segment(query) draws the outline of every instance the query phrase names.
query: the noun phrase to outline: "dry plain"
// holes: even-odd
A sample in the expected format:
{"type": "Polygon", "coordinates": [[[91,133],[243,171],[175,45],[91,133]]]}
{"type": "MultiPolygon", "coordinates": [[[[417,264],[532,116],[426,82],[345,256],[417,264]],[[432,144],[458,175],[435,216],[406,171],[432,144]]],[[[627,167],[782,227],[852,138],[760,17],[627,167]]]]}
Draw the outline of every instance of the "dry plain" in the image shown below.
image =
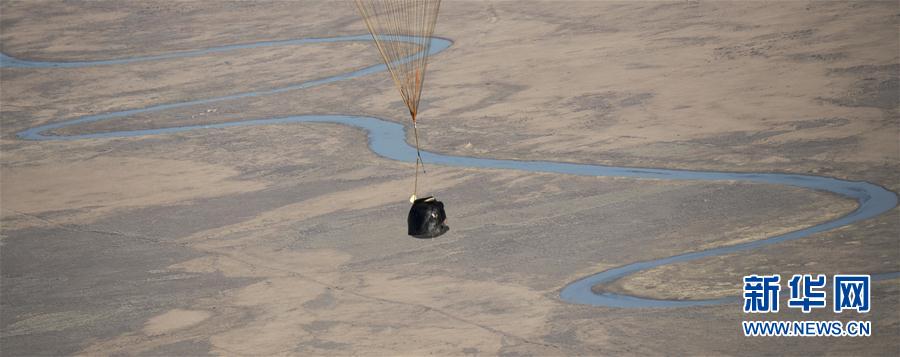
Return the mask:
{"type": "MultiPolygon", "coordinates": [[[[365,132],[336,124],[262,125],[133,137],[63,141],[27,141],[15,136],[20,130],[88,115],[272,89],[363,68],[380,60],[369,42],[267,47],[128,64],[77,68],[0,68],[1,351],[4,355],[113,354],[182,355],[382,355],[835,354],[896,355],[900,350],[900,286],[895,278],[873,286],[872,338],[744,338],[739,327],[745,316],[738,305],[668,309],[621,309],[571,305],[558,300],[559,288],[580,277],[625,264],[767,237],[835,218],[854,209],[855,202],[826,193],[776,185],[581,177],[503,170],[431,166],[423,184],[447,204],[451,232],[435,240],[415,240],[404,235],[413,164],[380,158],[369,150],[365,132]]],[[[462,156],[704,170],[801,173],[869,181],[900,192],[900,40],[900,6],[895,2],[655,2],[543,1],[489,2],[445,1],[435,34],[454,43],[432,59],[421,117],[422,143],[429,151],[462,156]]],[[[0,5],[0,51],[16,58],[45,61],[83,61],[146,56],[261,41],[364,34],[366,29],[350,3],[318,1],[63,2],[5,1],[0,5]]],[[[601,288],[647,297],[679,299],[711,298],[740,295],[740,277],[752,273],[879,273],[900,271],[900,213],[895,209],[879,217],[811,237],[743,253],[666,266],[633,275],[601,288]]],[[[367,115],[405,123],[401,102],[386,73],[380,73],[305,89],[146,113],[55,130],[58,135],[183,126],[307,114],[367,115]]],[[[778,319],[833,319],[835,314],[784,312],[778,319]]]]}

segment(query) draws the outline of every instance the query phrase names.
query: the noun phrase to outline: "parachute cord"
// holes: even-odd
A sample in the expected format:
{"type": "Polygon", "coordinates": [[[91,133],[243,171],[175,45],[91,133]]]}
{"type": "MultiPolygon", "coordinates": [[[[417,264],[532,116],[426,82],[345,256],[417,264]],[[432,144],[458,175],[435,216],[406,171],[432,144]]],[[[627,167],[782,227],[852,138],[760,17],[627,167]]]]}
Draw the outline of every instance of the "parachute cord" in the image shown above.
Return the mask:
{"type": "Polygon", "coordinates": [[[418,197],[417,194],[417,190],[418,172],[419,160],[417,157],[416,164],[415,175],[414,184],[413,199],[415,199],[418,197]]]}
{"type": "Polygon", "coordinates": [[[421,157],[419,146],[417,130],[417,125],[415,121],[414,122],[414,133],[416,148],[418,161],[421,162],[423,174],[427,174],[425,167],[424,162],[421,157]]]}
{"type": "Polygon", "coordinates": [[[417,197],[418,174],[419,168],[420,163],[421,165],[423,174],[427,174],[425,167],[424,162],[421,157],[419,146],[418,136],[417,129],[417,125],[415,120],[413,120],[414,128],[414,133],[416,148],[417,155],[415,173],[414,186],[414,190],[413,195],[417,197]]]}

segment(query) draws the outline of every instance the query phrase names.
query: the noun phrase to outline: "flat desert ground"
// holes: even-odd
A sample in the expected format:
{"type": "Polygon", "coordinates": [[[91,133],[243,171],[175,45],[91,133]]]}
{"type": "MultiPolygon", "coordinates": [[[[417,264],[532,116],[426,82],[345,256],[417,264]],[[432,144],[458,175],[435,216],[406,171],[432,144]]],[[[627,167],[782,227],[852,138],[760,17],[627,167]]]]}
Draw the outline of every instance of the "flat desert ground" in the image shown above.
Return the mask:
{"type": "MultiPolygon", "coordinates": [[[[0,68],[0,189],[2,275],[0,351],[5,355],[116,354],[167,355],[760,355],[767,354],[898,355],[900,343],[900,282],[889,279],[873,283],[872,311],[864,315],[819,311],[806,315],[786,307],[768,320],[872,320],[871,338],[743,337],[741,302],[707,307],[626,309],[567,304],[559,299],[560,288],[581,277],[622,265],[770,237],[833,219],[854,210],[857,202],[833,194],[787,186],[734,181],[706,182],[575,176],[498,169],[430,166],[420,186],[446,203],[451,231],[435,240],[406,237],[405,224],[414,164],[383,158],[370,151],[365,131],[337,124],[303,123],[205,129],[129,137],[47,141],[22,140],[16,134],[29,128],[91,115],[281,88],[378,64],[381,59],[369,41],[246,48],[186,57],[74,68],[0,68]]],[[[762,2],[444,1],[435,34],[454,43],[431,59],[420,117],[420,142],[428,151],[457,156],[716,171],[798,173],[869,182],[900,192],[900,78],[900,5],[896,2],[762,2]]],[[[154,56],[236,44],[367,34],[350,1],[5,2],[0,3],[0,50],[8,56],[35,61],[89,61],[154,56]]],[[[874,218],[800,239],[753,250],[650,269],[597,288],[655,299],[698,299],[739,296],[744,274],[888,273],[900,271],[900,213],[895,209],[874,218]]],[[[206,102],[55,129],[44,134],[65,135],[198,125],[309,114],[365,115],[408,124],[408,116],[387,73],[378,73],[308,88],[206,102]]]]}

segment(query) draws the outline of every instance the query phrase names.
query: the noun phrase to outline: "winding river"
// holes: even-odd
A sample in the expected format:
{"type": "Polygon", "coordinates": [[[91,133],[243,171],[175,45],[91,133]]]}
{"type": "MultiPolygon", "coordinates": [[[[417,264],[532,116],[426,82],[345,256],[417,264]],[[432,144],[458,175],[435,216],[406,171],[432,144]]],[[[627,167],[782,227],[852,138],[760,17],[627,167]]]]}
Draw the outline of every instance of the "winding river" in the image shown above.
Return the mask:
{"type": "MultiPolygon", "coordinates": [[[[523,161],[443,155],[438,153],[422,152],[422,158],[430,164],[491,169],[505,169],[600,177],[623,177],[672,180],[713,181],[737,181],[794,186],[814,190],[831,192],[858,201],[858,207],[853,211],[836,219],[784,234],[760,240],[677,255],[654,260],[633,263],[594,274],[570,283],[561,290],[559,298],[569,303],[622,308],[649,308],[715,305],[736,301],[738,297],[709,300],[658,300],[605,292],[592,292],[593,286],[614,281],[629,275],[660,266],[749,250],[805,237],[851,224],[883,214],[897,206],[898,198],[895,193],[873,183],[808,175],[769,173],[745,173],[623,167],[543,161],[523,161]]],[[[415,162],[417,152],[406,142],[407,134],[403,125],[373,117],[338,115],[306,115],[253,119],[233,122],[152,129],[93,133],[61,136],[46,133],[55,129],[92,122],[122,118],[132,115],[297,90],[385,71],[385,65],[374,65],[369,67],[333,76],[273,89],[235,94],[213,98],[157,105],[136,109],[85,116],[31,128],[18,133],[19,138],[27,140],[74,140],[98,138],[133,137],[214,128],[295,123],[336,123],[363,129],[368,133],[370,149],[378,155],[391,160],[415,162]]],[[[239,44],[151,56],[93,61],[63,62],[30,61],[0,54],[0,66],[24,68],[70,68],[113,65],[204,55],[242,49],[324,43],[372,41],[369,35],[273,41],[239,44]]],[[[441,38],[433,38],[430,53],[434,54],[449,48],[453,41],[441,38]]],[[[900,272],[873,275],[873,279],[891,279],[900,277],[900,272]]],[[[409,38],[396,37],[391,40],[408,42],[409,38]]]]}

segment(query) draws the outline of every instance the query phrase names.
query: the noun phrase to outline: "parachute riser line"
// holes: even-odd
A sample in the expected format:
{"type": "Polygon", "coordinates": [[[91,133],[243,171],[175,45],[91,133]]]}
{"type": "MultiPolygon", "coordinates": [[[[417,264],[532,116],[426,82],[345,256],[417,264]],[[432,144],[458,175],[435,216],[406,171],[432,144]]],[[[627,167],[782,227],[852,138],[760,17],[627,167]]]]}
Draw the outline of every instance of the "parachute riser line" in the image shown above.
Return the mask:
{"type": "Polygon", "coordinates": [[[438,16],[441,0],[354,0],[357,9],[362,17],[376,47],[412,118],[416,145],[416,163],[412,203],[417,193],[419,165],[424,175],[426,172],[418,141],[417,124],[417,115],[424,85],[429,56],[431,52],[432,36],[438,16]]]}
{"type": "Polygon", "coordinates": [[[412,116],[414,132],[414,136],[416,148],[416,156],[417,154],[416,163],[415,173],[414,180],[414,185],[413,196],[417,196],[418,174],[419,170],[419,166],[421,165],[423,174],[427,174],[425,167],[424,162],[421,156],[419,145],[417,126],[415,115],[412,116]]]}

